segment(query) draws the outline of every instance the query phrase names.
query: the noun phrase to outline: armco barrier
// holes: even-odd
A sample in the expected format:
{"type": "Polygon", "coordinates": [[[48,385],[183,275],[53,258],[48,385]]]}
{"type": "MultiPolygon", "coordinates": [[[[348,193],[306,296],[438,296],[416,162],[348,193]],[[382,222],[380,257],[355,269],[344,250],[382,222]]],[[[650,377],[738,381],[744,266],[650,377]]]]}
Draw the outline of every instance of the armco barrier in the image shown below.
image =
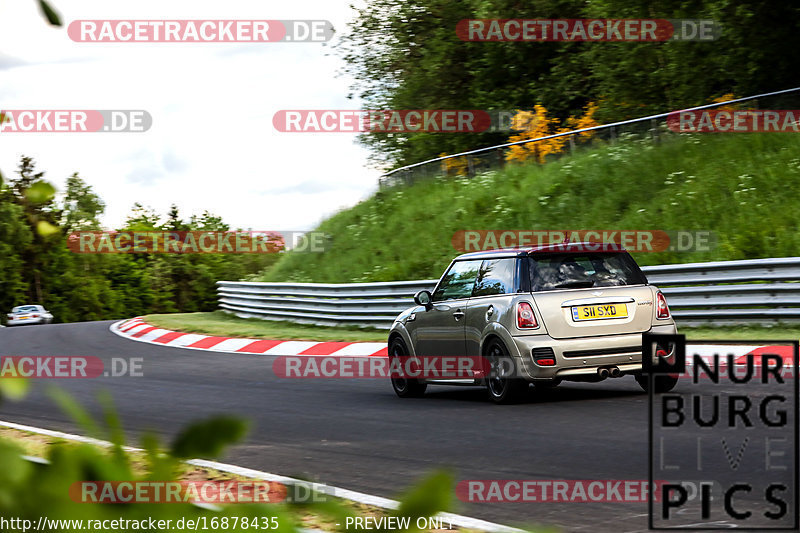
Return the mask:
{"type": "MultiPolygon", "coordinates": [[[[663,289],[676,320],[685,325],[773,324],[777,321],[800,321],[800,257],[666,265],[643,267],[649,281],[663,289]]],[[[239,282],[218,281],[218,293],[220,308],[237,316],[323,325],[354,325],[388,329],[397,313],[413,304],[412,297],[419,290],[432,289],[438,280],[337,284],[239,282]]]]}

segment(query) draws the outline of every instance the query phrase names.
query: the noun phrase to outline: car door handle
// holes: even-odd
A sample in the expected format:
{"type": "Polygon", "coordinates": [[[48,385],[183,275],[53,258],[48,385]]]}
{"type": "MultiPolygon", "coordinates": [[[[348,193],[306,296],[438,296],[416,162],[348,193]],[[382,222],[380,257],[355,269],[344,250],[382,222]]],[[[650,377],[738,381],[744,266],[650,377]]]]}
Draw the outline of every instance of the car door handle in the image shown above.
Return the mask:
{"type": "Polygon", "coordinates": [[[465,314],[465,313],[459,309],[453,313],[453,316],[457,322],[459,320],[466,315],[465,314]]]}

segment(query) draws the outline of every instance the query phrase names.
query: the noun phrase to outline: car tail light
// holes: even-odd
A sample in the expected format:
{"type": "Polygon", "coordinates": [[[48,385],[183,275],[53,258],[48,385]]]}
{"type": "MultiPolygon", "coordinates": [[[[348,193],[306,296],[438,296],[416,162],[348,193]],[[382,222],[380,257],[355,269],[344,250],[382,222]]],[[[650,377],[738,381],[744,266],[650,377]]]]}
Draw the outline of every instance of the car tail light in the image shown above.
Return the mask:
{"type": "Polygon", "coordinates": [[[538,324],[531,306],[528,302],[519,302],[517,305],[517,327],[520,329],[531,329],[538,328],[538,324]]]}
{"type": "Polygon", "coordinates": [[[33,318],[37,318],[41,315],[35,314],[33,314],[32,316],[33,318]]]}
{"type": "Polygon", "coordinates": [[[670,318],[670,312],[666,300],[665,296],[659,291],[656,298],[656,317],[659,319],[665,319],[670,318]]]}

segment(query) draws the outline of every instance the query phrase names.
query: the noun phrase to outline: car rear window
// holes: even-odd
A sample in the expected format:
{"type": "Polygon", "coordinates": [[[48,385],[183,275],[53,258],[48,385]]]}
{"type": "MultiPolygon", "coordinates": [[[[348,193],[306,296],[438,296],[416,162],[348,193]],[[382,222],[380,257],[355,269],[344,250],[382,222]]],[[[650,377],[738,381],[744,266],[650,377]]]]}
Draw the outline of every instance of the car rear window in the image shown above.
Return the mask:
{"type": "Polygon", "coordinates": [[[38,310],[36,306],[19,306],[21,307],[16,307],[11,311],[15,313],[18,312],[34,312],[38,310]]]}
{"type": "Polygon", "coordinates": [[[531,290],[535,292],[539,291],[646,284],[646,278],[630,255],[626,253],[612,252],[583,253],[582,254],[564,253],[538,255],[530,257],[531,290]]]}

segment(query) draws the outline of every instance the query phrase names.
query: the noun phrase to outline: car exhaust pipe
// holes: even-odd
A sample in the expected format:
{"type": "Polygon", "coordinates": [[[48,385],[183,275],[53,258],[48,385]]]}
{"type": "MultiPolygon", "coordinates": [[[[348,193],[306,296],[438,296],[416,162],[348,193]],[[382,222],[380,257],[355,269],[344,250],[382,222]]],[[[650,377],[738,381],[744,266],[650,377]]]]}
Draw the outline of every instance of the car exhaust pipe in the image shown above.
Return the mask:
{"type": "Polygon", "coordinates": [[[609,372],[610,377],[614,378],[618,378],[622,376],[622,373],[619,368],[615,366],[610,369],[609,372]]]}
{"type": "Polygon", "coordinates": [[[601,380],[603,380],[609,377],[609,372],[607,369],[603,368],[599,368],[597,372],[598,376],[601,380]]]}

